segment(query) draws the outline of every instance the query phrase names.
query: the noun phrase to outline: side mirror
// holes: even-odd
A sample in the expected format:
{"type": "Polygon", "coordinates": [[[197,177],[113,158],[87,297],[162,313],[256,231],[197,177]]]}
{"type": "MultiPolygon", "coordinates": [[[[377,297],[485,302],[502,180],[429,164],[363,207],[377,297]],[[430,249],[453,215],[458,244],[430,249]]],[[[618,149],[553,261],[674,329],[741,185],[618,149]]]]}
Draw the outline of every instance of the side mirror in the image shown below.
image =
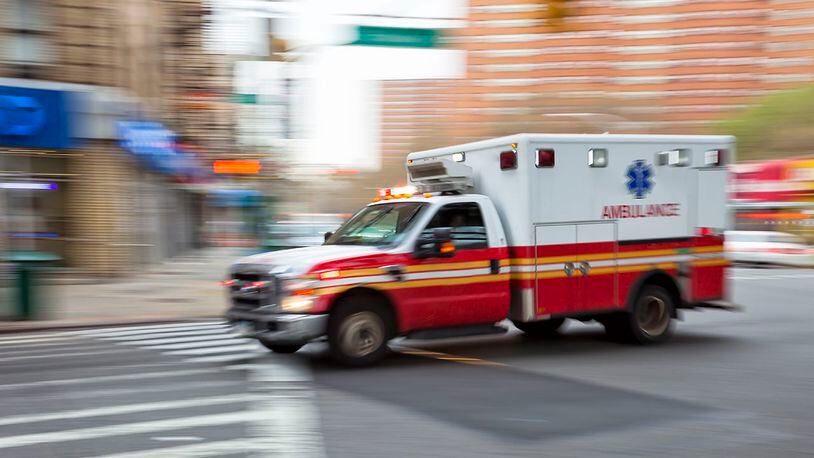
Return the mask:
{"type": "Polygon", "coordinates": [[[446,227],[444,228],[434,228],[431,235],[425,235],[419,238],[414,254],[416,258],[429,258],[433,257],[446,258],[453,257],[456,249],[452,242],[451,235],[451,228],[446,227]]]}
{"type": "Polygon", "coordinates": [[[324,233],[324,242],[327,242],[329,238],[333,235],[333,232],[329,231],[328,231],[324,233]]]}

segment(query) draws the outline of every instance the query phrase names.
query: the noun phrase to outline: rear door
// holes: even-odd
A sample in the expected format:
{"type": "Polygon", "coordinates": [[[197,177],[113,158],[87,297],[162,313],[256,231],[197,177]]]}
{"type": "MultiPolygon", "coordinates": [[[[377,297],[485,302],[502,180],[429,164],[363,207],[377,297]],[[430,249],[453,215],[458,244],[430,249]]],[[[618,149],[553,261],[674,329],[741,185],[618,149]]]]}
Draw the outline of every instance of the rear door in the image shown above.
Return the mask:
{"type": "Polygon", "coordinates": [[[575,273],[577,258],[577,226],[572,224],[563,225],[539,225],[535,227],[535,315],[563,314],[571,312],[577,299],[577,289],[575,273]]]}
{"type": "Polygon", "coordinates": [[[578,225],[576,229],[577,233],[577,258],[574,275],[578,277],[577,286],[577,296],[574,309],[577,312],[611,308],[617,306],[617,262],[616,223],[588,223],[578,225]]]}

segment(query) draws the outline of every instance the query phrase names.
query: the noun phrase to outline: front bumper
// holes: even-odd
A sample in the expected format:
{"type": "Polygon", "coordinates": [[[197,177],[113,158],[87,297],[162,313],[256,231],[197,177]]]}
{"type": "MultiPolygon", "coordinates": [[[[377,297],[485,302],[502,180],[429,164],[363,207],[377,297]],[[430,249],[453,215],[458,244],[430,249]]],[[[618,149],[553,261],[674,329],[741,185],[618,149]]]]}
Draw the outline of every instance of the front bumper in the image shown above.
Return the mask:
{"type": "Polygon", "coordinates": [[[263,314],[247,312],[230,311],[226,313],[226,318],[241,336],[254,338],[276,344],[303,344],[320,337],[324,336],[327,332],[329,318],[327,314],[263,314]]]}

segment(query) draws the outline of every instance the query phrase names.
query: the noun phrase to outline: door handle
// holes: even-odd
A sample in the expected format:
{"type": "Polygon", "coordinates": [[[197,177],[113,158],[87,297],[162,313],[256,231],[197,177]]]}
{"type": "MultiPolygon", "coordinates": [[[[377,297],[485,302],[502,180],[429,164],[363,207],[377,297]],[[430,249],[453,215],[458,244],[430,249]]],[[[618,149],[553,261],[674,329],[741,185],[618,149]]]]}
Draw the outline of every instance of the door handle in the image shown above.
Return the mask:
{"type": "Polygon", "coordinates": [[[500,270],[500,263],[498,259],[491,259],[490,262],[490,273],[493,274],[499,274],[500,270]]]}
{"type": "Polygon", "coordinates": [[[578,263],[578,268],[580,272],[583,276],[587,276],[590,270],[590,264],[587,262],[582,262],[578,263]]]}
{"type": "Polygon", "coordinates": [[[565,273],[567,277],[571,277],[573,275],[574,269],[574,264],[570,262],[568,262],[564,264],[563,270],[565,273]]]}
{"type": "Polygon", "coordinates": [[[381,268],[386,271],[389,275],[393,276],[396,281],[402,281],[404,273],[404,265],[388,265],[381,268]]]}

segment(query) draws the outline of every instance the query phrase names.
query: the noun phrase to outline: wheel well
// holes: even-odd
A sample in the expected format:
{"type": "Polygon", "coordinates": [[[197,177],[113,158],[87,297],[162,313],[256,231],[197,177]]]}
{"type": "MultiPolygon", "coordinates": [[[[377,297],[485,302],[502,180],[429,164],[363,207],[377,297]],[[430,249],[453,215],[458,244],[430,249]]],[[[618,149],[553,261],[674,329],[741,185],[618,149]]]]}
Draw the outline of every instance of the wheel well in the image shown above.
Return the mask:
{"type": "Polygon", "coordinates": [[[391,298],[381,291],[372,288],[360,287],[354,287],[340,294],[334,301],[330,310],[331,317],[333,316],[340,306],[341,308],[343,302],[346,303],[351,300],[358,301],[364,301],[377,307],[381,308],[383,312],[389,316],[391,327],[390,331],[392,336],[397,335],[399,329],[398,314],[397,314],[391,298]]]}
{"type": "Polygon", "coordinates": [[[681,307],[682,301],[682,296],[681,291],[673,277],[661,270],[654,270],[641,277],[630,291],[627,304],[628,309],[632,309],[634,303],[640,292],[645,286],[652,285],[659,286],[665,289],[672,297],[674,300],[673,318],[677,318],[677,309],[681,307]]]}

